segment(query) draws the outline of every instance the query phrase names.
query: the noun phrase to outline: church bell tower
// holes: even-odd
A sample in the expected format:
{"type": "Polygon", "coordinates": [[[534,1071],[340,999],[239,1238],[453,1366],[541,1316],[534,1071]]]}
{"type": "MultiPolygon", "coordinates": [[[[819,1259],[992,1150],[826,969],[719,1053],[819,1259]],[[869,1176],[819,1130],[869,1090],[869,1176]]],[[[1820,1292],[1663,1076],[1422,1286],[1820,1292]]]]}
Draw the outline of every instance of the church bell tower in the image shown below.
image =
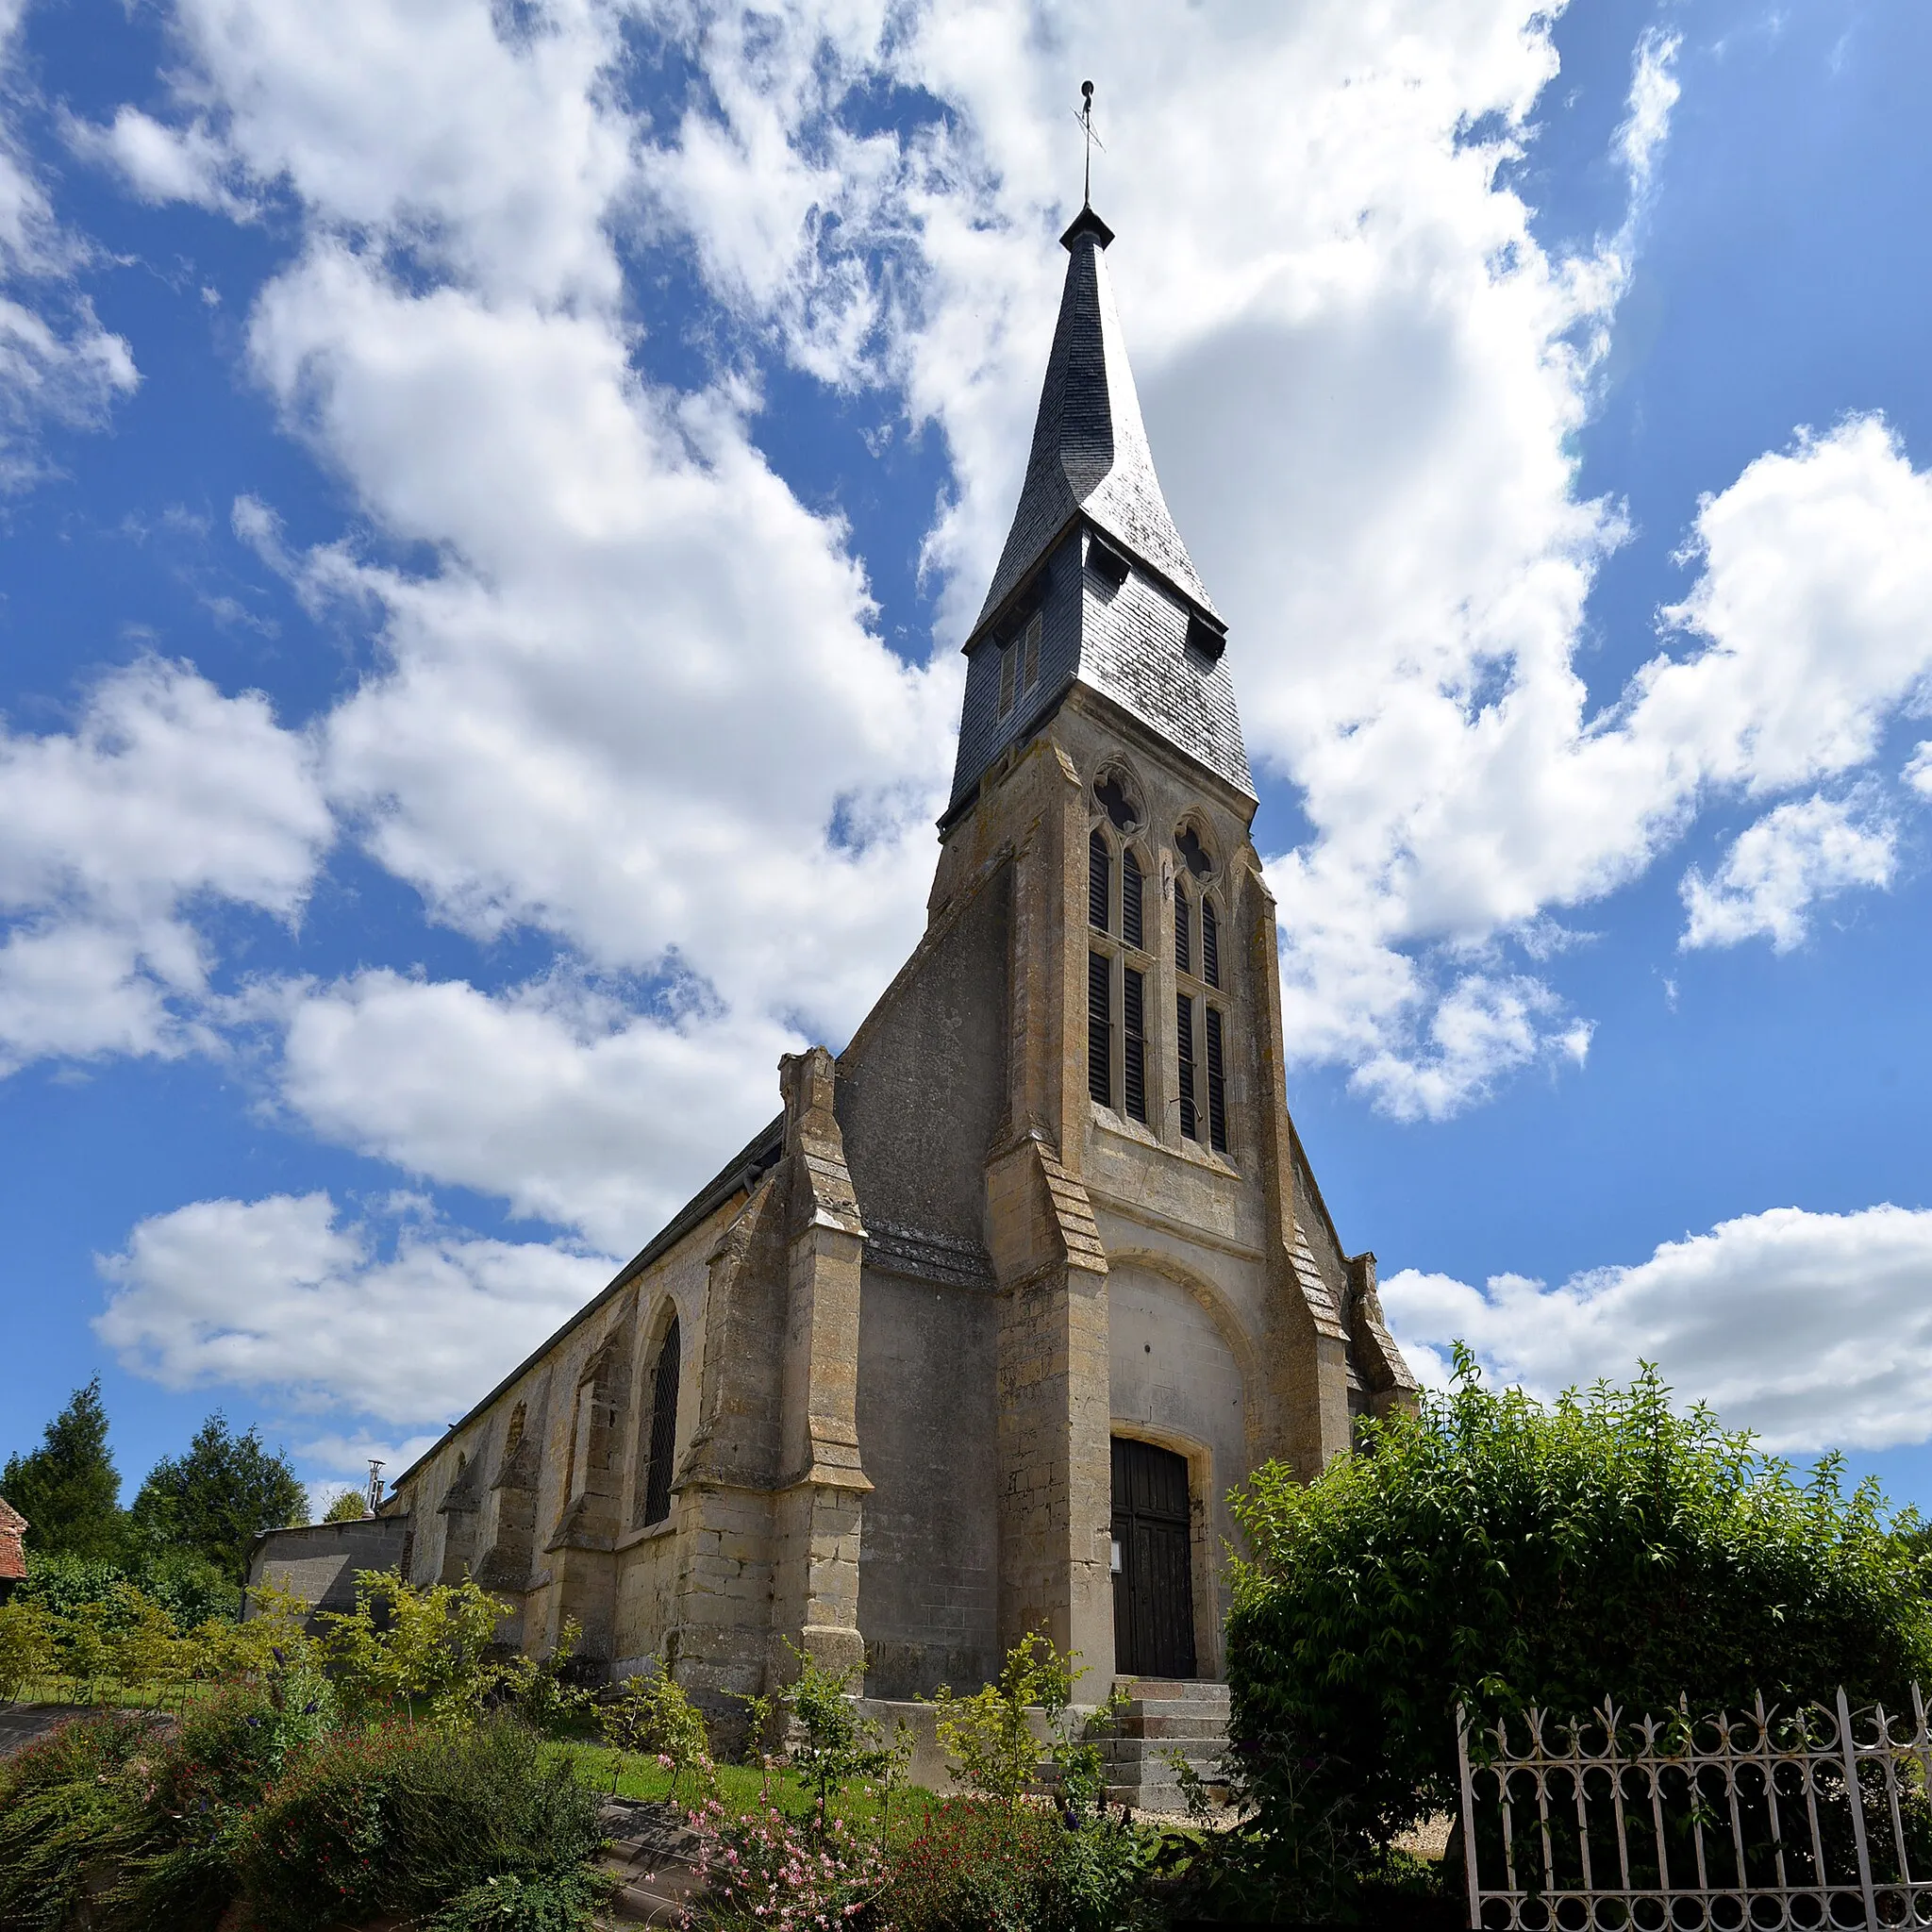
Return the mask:
{"type": "Polygon", "coordinates": [[[1310,1477],[1349,1447],[1352,1417],[1409,1400],[1415,1386],[1380,1317],[1372,1255],[1343,1256],[1287,1108],[1274,908],[1250,833],[1257,805],[1229,673],[1229,633],[1174,525],[1156,475],[1106,263],[1112,230],[1086,205],[1061,238],[1070,261],[1019,504],[984,606],[971,634],[958,760],[929,911],[936,924],[999,868],[1010,869],[1006,1108],[986,1166],[986,1241],[998,1282],[999,1626],[1003,1644],[1029,1627],[1126,1672],[1218,1676],[1226,1491],[1264,1457],[1281,1457],[1310,1477]]]}

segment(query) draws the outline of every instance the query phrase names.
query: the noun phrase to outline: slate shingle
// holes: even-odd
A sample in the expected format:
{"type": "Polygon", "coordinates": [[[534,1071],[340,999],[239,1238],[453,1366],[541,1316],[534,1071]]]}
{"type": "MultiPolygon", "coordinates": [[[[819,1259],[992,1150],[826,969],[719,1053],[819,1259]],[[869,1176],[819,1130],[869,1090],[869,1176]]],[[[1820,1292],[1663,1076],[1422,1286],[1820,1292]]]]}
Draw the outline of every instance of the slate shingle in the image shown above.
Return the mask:
{"type": "Polygon", "coordinates": [[[1119,702],[1155,731],[1252,797],[1254,790],[1225,659],[1186,645],[1191,616],[1217,636],[1224,627],[1172,519],[1156,475],[1103,253],[1113,235],[1091,209],[1084,209],[1061,239],[1071,257],[1020,503],[973,638],[952,799],[956,807],[971,792],[989,763],[1077,680],[1119,702]],[[1036,608],[1045,617],[1041,680],[1004,721],[996,716],[1000,643],[1036,608]],[[1087,565],[1092,531],[1100,532],[1137,566],[1118,589],[1087,565]]]}

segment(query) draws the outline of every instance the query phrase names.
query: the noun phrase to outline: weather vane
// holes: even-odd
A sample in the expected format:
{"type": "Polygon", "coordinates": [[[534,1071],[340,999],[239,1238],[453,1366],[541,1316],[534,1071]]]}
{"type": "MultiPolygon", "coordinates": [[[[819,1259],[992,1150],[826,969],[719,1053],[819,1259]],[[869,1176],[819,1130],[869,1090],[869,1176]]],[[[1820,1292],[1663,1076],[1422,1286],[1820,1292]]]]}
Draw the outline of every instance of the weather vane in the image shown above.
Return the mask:
{"type": "Polygon", "coordinates": [[[1080,85],[1084,102],[1081,109],[1074,110],[1074,118],[1082,126],[1085,139],[1085,165],[1083,178],[1083,207],[1091,206],[1091,176],[1092,149],[1097,145],[1106,153],[1105,144],[1093,128],[1091,119],[1091,107],[1094,85],[1092,81],[1087,80],[1080,85]]]}

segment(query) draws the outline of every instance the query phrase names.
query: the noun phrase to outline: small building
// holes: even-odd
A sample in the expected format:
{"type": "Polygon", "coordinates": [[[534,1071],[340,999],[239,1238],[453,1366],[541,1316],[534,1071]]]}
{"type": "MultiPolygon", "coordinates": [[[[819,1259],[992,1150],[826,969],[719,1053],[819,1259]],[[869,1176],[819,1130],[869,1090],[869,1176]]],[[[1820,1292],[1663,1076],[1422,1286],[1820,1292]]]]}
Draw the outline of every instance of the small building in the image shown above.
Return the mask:
{"type": "Polygon", "coordinates": [[[1021,1635],[1038,1629],[1106,1677],[1220,1678],[1232,1487],[1271,1457],[1311,1478],[1350,1448],[1355,1419],[1412,1401],[1415,1384],[1382,1321],[1374,1254],[1345,1250],[1288,1108],[1275,910],[1250,832],[1257,807],[1229,669],[1238,653],[1172,519],[1154,469],[1104,258],[1112,232],[1086,207],[1062,237],[1070,259],[1020,504],[967,654],[957,769],[922,941],[839,1057],[818,1046],[781,1062],[781,1109],[615,1278],[400,1476],[386,1510],[407,1518],[408,1574],[422,1582],[472,1575],[514,1607],[506,1631],[541,1655],[573,1621],[588,1656],[617,1675],[659,1660],[715,1714],[791,1679],[791,1644],[839,1667],[864,1661],[868,1696],[894,1700],[987,1681],[1021,1635]]]}
{"type": "Polygon", "coordinates": [[[24,1541],[28,1523],[4,1497],[0,1497],[0,1602],[4,1602],[27,1574],[24,1541]]]}

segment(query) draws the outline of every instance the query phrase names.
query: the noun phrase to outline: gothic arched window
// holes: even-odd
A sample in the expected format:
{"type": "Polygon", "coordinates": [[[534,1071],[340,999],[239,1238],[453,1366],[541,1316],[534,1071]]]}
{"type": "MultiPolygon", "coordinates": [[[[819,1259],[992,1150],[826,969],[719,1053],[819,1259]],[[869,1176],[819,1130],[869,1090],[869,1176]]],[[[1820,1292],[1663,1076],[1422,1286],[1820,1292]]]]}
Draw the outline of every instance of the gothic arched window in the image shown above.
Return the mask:
{"type": "Polygon", "coordinates": [[[675,1314],[658,1348],[652,1378],[652,1398],[648,1425],[648,1446],[640,1486],[641,1500],[639,1524],[643,1527],[664,1521],[670,1512],[680,1363],[680,1325],[675,1314]]]}
{"type": "Polygon", "coordinates": [[[1127,946],[1144,950],[1143,924],[1143,873],[1132,849],[1124,849],[1121,861],[1122,884],[1121,895],[1122,907],[1121,937],[1127,946]]]}
{"type": "Polygon", "coordinates": [[[1090,835],[1090,924],[1097,932],[1110,931],[1110,888],[1111,854],[1108,841],[1100,829],[1096,826],[1090,835]]]}

